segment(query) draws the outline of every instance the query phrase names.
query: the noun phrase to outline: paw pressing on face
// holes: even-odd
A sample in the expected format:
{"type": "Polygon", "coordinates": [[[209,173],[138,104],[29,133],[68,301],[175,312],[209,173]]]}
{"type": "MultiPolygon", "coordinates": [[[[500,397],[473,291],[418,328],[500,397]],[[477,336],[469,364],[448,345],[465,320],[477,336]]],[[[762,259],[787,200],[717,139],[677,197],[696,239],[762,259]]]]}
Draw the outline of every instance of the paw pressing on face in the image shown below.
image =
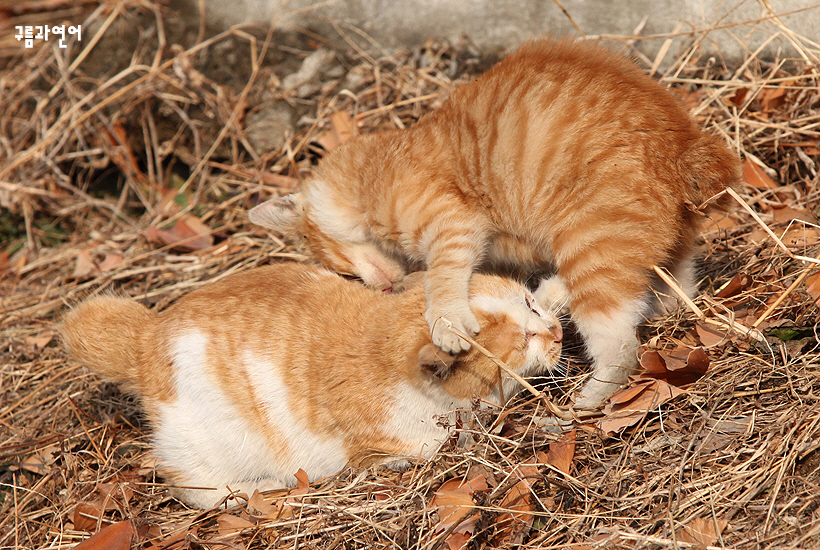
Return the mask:
{"type": "Polygon", "coordinates": [[[541,307],[557,315],[563,315],[569,313],[570,305],[570,294],[563,281],[559,276],[554,275],[548,278],[542,278],[537,289],[533,292],[533,296],[541,307]]]}
{"type": "Polygon", "coordinates": [[[444,319],[450,322],[453,328],[462,332],[471,337],[476,335],[480,330],[480,325],[466,302],[462,308],[439,309],[432,306],[428,308],[425,314],[425,318],[431,330],[431,336],[433,343],[443,351],[450,354],[456,354],[470,349],[470,344],[451,330],[444,319]]]}

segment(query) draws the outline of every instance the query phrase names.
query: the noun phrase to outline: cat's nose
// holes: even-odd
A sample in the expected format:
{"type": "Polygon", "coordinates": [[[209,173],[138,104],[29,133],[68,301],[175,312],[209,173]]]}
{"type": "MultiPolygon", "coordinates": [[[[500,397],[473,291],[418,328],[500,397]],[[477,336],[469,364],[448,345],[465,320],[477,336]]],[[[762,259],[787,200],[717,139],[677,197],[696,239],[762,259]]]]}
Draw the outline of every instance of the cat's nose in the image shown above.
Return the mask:
{"type": "Polygon", "coordinates": [[[550,326],[549,330],[552,334],[556,343],[560,343],[563,338],[563,333],[562,329],[560,325],[553,325],[555,326],[550,326]]]}

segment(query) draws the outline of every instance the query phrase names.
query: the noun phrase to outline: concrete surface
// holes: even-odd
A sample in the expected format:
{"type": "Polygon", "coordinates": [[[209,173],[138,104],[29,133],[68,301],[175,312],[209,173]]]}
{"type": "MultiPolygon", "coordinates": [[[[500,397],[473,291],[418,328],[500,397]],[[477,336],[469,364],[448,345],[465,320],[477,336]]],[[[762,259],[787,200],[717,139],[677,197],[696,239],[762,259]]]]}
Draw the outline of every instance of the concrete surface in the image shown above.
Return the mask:
{"type": "MultiPolygon", "coordinates": [[[[418,45],[429,37],[445,38],[455,45],[465,35],[484,52],[506,51],[530,37],[545,34],[578,36],[578,28],[584,35],[631,35],[646,16],[640,35],[647,36],[676,32],[689,33],[675,39],[668,51],[670,56],[678,54],[696,39],[706,54],[718,52],[730,59],[745,58],[746,48],[755,49],[780,29],[776,19],[748,23],[774,14],[782,14],[779,19],[790,31],[820,43],[820,0],[432,0],[236,0],[229,2],[218,0],[204,0],[207,21],[214,27],[223,28],[242,23],[255,23],[267,26],[272,21],[281,29],[300,27],[312,29],[336,40],[343,38],[340,34],[376,49],[380,46],[387,50],[418,45]],[[712,27],[722,27],[705,34],[698,32],[712,27]],[[559,4],[563,6],[570,17],[560,11],[559,4]]],[[[644,39],[637,44],[639,50],[653,60],[667,37],[644,39]]],[[[770,55],[783,48],[789,52],[789,40],[779,35],[767,45],[764,53],[770,55]]],[[[182,0],[194,11],[199,0],[182,0]]]]}

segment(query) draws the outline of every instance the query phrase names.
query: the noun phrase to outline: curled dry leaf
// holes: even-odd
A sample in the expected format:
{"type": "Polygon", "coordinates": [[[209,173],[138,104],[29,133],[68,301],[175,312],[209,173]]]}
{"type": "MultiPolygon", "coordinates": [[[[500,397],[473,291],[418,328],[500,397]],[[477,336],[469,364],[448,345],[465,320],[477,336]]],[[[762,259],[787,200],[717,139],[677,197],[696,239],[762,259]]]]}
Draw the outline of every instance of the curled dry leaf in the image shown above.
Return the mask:
{"type": "Polygon", "coordinates": [[[641,355],[640,364],[644,371],[638,374],[638,378],[650,378],[663,380],[675,386],[683,386],[693,383],[703,375],[708,369],[710,361],[703,348],[698,347],[693,349],[685,348],[678,348],[674,350],[661,352],[652,350],[647,350],[641,355]]]}
{"type": "Polygon", "coordinates": [[[355,122],[349,114],[344,111],[335,111],[330,116],[330,128],[324,131],[317,141],[327,152],[331,151],[358,134],[358,129],[355,122]]]}
{"type": "Polygon", "coordinates": [[[99,273],[100,271],[96,264],[89,249],[83,249],[78,253],[74,270],[73,269],[72,278],[77,279],[83,279],[99,273]]]}
{"type": "Polygon", "coordinates": [[[133,525],[130,520],[126,520],[115,523],[104,528],[94,535],[74,547],[74,550],[128,550],[131,546],[135,533],[133,525]]]}
{"type": "Polygon", "coordinates": [[[301,468],[294,474],[297,480],[297,485],[296,489],[289,491],[286,498],[282,499],[277,505],[278,511],[278,518],[285,518],[290,517],[293,513],[293,506],[290,504],[297,504],[301,503],[302,497],[308,493],[310,489],[308,474],[301,468]]]}
{"type": "Polygon", "coordinates": [[[73,519],[74,528],[79,531],[93,532],[96,528],[102,514],[100,507],[89,502],[79,502],[74,510],[73,519]]]}
{"type": "Polygon", "coordinates": [[[743,179],[749,184],[759,189],[773,189],[779,186],[758,166],[748,158],[743,162],[743,179]]]}
{"type": "Polygon", "coordinates": [[[820,306],[820,271],[814,274],[809,276],[805,279],[806,290],[809,295],[814,301],[815,305],[820,306]]]}
{"type": "Polygon", "coordinates": [[[110,254],[106,255],[102,262],[98,265],[100,272],[106,272],[114,269],[123,263],[123,255],[115,253],[110,254]]]}
{"type": "Polygon", "coordinates": [[[683,390],[660,379],[647,378],[636,382],[631,386],[612,396],[603,409],[604,417],[598,421],[597,425],[604,433],[611,434],[617,433],[641,421],[649,412],[654,411],[662,404],[683,393],[683,390]]]}
{"type": "Polygon", "coordinates": [[[728,334],[721,330],[703,323],[697,323],[695,327],[698,337],[703,346],[708,348],[719,345],[729,340],[728,334]]]}
{"type": "Polygon", "coordinates": [[[55,335],[54,331],[50,330],[46,330],[36,335],[28,336],[24,339],[25,344],[36,347],[36,348],[43,349],[51,342],[55,335]]]}
{"type": "Polygon", "coordinates": [[[500,508],[506,511],[498,515],[496,526],[496,534],[493,540],[497,545],[520,545],[531,529],[534,519],[533,511],[535,507],[532,494],[531,487],[539,475],[538,468],[530,464],[519,464],[512,475],[520,479],[507,493],[500,504],[500,508]]]}
{"type": "Polygon", "coordinates": [[[144,236],[151,242],[162,245],[189,251],[209,248],[213,245],[214,241],[210,228],[194,216],[188,215],[183,215],[170,230],[164,230],[151,226],[144,232],[144,236]]]}
{"type": "Polygon", "coordinates": [[[713,518],[701,518],[699,517],[692,520],[684,526],[675,531],[677,541],[693,544],[704,547],[717,545],[718,541],[718,534],[723,532],[728,524],[726,520],[717,520],[717,524],[713,518]]]}
{"type": "Polygon", "coordinates": [[[227,513],[222,513],[217,519],[218,531],[220,535],[227,535],[236,534],[245,529],[250,528],[255,526],[255,523],[248,519],[227,513]]]}
{"type": "Polygon", "coordinates": [[[751,287],[753,281],[751,276],[745,273],[737,273],[726,285],[722,287],[716,295],[717,298],[725,299],[733,297],[743,292],[751,287]]]}
{"type": "Polygon", "coordinates": [[[539,453],[539,461],[547,463],[564,473],[569,474],[574,457],[576,441],[576,429],[571,430],[571,431],[564,433],[561,439],[550,443],[547,454],[539,453]]]}
{"type": "Polygon", "coordinates": [[[429,506],[437,508],[439,520],[434,529],[435,534],[440,534],[451,529],[450,533],[445,540],[451,550],[460,550],[465,547],[476,530],[475,523],[480,514],[473,513],[476,506],[473,496],[476,491],[485,491],[490,488],[482,474],[465,481],[461,478],[451,479],[444,483],[436,492],[429,506]]]}

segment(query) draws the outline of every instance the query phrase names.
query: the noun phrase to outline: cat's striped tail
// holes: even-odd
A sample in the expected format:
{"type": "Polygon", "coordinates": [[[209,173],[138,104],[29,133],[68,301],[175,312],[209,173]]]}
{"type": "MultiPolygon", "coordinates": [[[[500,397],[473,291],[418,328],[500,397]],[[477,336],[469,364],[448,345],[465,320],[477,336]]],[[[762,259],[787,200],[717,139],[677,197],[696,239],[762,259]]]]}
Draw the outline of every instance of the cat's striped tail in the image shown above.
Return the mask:
{"type": "Polygon", "coordinates": [[[143,337],[152,334],[157,315],[132,299],[114,296],[99,296],[90,299],[71,309],[65,316],[61,330],[63,340],[70,353],[78,360],[104,379],[124,385],[125,388],[134,390],[139,386],[142,357],[142,345],[143,337]]]}
{"type": "MultiPolygon", "coordinates": [[[[679,165],[685,176],[688,184],[687,198],[695,205],[699,206],[727,188],[739,189],[742,179],[742,171],[738,157],[728,147],[723,139],[717,136],[702,134],[691,143],[685,153],[679,160],[679,165]]],[[[707,209],[726,209],[732,202],[732,198],[728,194],[724,194],[719,198],[710,202],[707,209]]]]}

